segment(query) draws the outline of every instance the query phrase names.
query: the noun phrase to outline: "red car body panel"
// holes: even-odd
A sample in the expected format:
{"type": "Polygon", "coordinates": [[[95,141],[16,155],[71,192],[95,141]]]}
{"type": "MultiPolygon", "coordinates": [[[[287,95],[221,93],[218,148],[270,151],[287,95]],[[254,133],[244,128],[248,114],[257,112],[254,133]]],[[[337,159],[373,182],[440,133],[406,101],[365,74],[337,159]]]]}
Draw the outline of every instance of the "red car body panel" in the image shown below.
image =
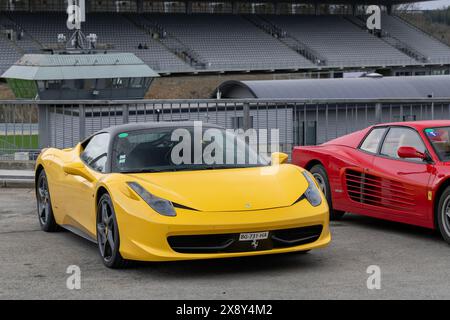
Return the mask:
{"type": "Polygon", "coordinates": [[[450,121],[426,121],[391,123],[377,125],[330,141],[318,146],[308,146],[294,147],[292,155],[292,162],[309,170],[316,164],[323,164],[328,176],[331,190],[332,205],[334,209],[430,228],[435,228],[434,208],[439,199],[440,192],[450,183],[450,163],[440,161],[432,146],[425,135],[424,130],[428,128],[450,126],[450,121]],[[373,127],[390,127],[408,127],[417,131],[422,139],[433,161],[429,163],[419,163],[401,159],[395,159],[376,154],[372,154],[359,149],[359,145],[373,127]]]}

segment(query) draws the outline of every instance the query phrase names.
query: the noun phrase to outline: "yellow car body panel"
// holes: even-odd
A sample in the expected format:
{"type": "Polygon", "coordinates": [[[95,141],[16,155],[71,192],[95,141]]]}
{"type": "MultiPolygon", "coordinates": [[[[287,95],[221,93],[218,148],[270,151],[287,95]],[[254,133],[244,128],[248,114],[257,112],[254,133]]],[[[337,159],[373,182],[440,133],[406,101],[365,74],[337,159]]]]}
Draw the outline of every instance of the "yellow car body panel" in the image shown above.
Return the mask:
{"type": "Polygon", "coordinates": [[[304,169],[288,164],[264,167],[130,174],[113,173],[103,174],[95,171],[86,166],[85,170],[89,178],[66,173],[64,169],[68,165],[81,162],[80,156],[81,148],[80,144],[72,149],[61,150],[52,148],[43,151],[37,161],[36,170],[45,169],[48,179],[53,211],[56,223],[92,240],[96,241],[96,218],[98,195],[99,190],[106,190],[112,198],[120,235],[120,253],[124,259],[147,261],[158,261],[219,258],[302,251],[324,247],[331,241],[329,226],[329,209],[325,198],[322,193],[322,203],[314,208],[306,198],[297,202],[309,186],[302,173],[304,169]],[[301,245],[265,250],[219,253],[180,253],[173,250],[166,239],[171,236],[258,232],[303,227],[319,225],[323,228],[320,237],[314,242],[301,245]],[[164,216],[156,212],[128,186],[126,182],[137,182],[153,195],[183,206],[175,208],[177,213],[175,217],[164,216]]]}

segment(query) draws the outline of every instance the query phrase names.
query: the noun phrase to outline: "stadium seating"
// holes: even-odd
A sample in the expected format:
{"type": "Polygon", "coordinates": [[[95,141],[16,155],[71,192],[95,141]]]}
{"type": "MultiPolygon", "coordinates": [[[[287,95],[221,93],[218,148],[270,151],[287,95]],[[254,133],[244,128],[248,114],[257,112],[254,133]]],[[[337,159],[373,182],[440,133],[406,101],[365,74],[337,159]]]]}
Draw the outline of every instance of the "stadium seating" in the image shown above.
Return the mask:
{"type": "Polygon", "coordinates": [[[1,34],[0,37],[0,73],[2,73],[8,69],[15,61],[19,59],[21,55],[16,47],[14,47],[10,40],[7,39],[6,35],[1,34]]]}
{"type": "MultiPolygon", "coordinates": [[[[115,50],[133,52],[156,71],[162,73],[187,73],[205,71],[216,72],[239,71],[311,69],[326,66],[339,67],[415,65],[424,63],[416,56],[429,58],[428,62],[450,63],[450,48],[442,43],[397,17],[383,15],[382,27],[387,36],[381,39],[363,29],[363,22],[359,27],[355,19],[349,16],[327,15],[314,16],[310,15],[278,15],[248,16],[225,14],[147,14],[89,13],[83,27],[84,34],[97,33],[99,47],[109,47],[115,50]],[[399,48],[399,44],[411,47],[411,51],[422,54],[414,56],[404,49],[399,48]]],[[[0,34],[0,69],[4,70],[24,53],[46,48],[57,48],[57,34],[64,34],[68,40],[71,33],[66,27],[67,14],[52,12],[27,13],[23,12],[2,12],[0,16],[0,30],[12,29],[17,32],[24,31],[23,39],[11,41],[4,34],[0,34]]]]}
{"type": "Polygon", "coordinates": [[[438,41],[422,31],[409,24],[397,16],[391,16],[384,14],[382,16],[382,26],[383,30],[408,44],[429,58],[429,62],[442,63],[450,63],[450,51],[448,46],[438,41]]]}
{"type": "Polygon", "coordinates": [[[167,32],[179,39],[188,46],[201,54],[207,60],[209,69],[222,70],[230,69],[245,70],[289,69],[315,67],[312,63],[265,32],[255,27],[241,16],[233,15],[207,15],[198,14],[194,15],[150,15],[146,16],[149,20],[162,26],[167,32]]]}
{"type": "Polygon", "coordinates": [[[375,36],[359,28],[340,16],[333,15],[325,16],[312,16],[305,15],[301,16],[270,16],[269,19],[282,29],[287,31],[290,34],[326,57],[327,65],[337,66],[368,65],[374,64],[385,65],[399,65],[415,63],[411,58],[394,48],[375,36]]]}
{"type": "MultiPolygon", "coordinates": [[[[147,33],[137,27],[131,22],[121,15],[105,13],[92,13],[89,17],[83,27],[83,33],[88,34],[93,33],[97,34],[99,43],[111,45],[114,50],[133,52],[145,62],[160,72],[187,72],[193,70],[180,59],[169,52],[157,41],[153,40],[147,33]],[[143,47],[146,45],[148,49],[138,49],[140,43],[143,47]]],[[[57,34],[65,34],[68,40],[71,34],[66,27],[66,22],[67,16],[63,13],[41,13],[37,14],[25,13],[12,13],[8,16],[19,25],[38,42],[44,47],[51,47],[57,45],[57,34]]]]}

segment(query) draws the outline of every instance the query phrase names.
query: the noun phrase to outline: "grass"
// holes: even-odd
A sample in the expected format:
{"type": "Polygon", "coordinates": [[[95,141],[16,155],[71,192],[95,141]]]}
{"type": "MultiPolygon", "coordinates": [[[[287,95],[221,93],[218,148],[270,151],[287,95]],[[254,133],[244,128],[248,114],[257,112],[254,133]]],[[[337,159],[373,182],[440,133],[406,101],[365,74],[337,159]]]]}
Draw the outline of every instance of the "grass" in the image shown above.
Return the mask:
{"type": "Polygon", "coordinates": [[[7,84],[3,83],[0,83],[0,100],[9,100],[7,99],[15,100],[15,97],[13,93],[9,88],[7,84]]]}
{"type": "Polygon", "coordinates": [[[0,135],[0,149],[38,149],[39,144],[38,139],[38,135],[0,135]]]}

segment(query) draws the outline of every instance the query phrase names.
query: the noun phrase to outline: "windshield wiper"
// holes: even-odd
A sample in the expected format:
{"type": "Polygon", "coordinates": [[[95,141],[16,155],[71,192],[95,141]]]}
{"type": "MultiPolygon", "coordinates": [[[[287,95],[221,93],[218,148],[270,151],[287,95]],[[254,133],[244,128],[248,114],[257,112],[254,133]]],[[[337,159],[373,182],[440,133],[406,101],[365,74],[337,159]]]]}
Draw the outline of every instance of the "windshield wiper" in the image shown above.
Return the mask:
{"type": "Polygon", "coordinates": [[[260,167],[264,166],[260,164],[256,164],[254,165],[212,165],[200,167],[194,167],[190,169],[193,170],[206,170],[225,169],[231,169],[250,168],[260,167]]]}
{"type": "Polygon", "coordinates": [[[151,173],[167,171],[162,169],[145,168],[143,169],[136,169],[124,170],[117,172],[120,173],[128,174],[139,173],[151,173]]]}
{"type": "Polygon", "coordinates": [[[138,173],[148,173],[167,172],[186,171],[209,170],[229,169],[248,168],[261,167],[265,165],[259,164],[251,165],[235,165],[237,166],[231,165],[198,165],[178,166],[163,168],[152,168],[132,169],[119,171],[119,173],[129,174],[138,173]]]}

